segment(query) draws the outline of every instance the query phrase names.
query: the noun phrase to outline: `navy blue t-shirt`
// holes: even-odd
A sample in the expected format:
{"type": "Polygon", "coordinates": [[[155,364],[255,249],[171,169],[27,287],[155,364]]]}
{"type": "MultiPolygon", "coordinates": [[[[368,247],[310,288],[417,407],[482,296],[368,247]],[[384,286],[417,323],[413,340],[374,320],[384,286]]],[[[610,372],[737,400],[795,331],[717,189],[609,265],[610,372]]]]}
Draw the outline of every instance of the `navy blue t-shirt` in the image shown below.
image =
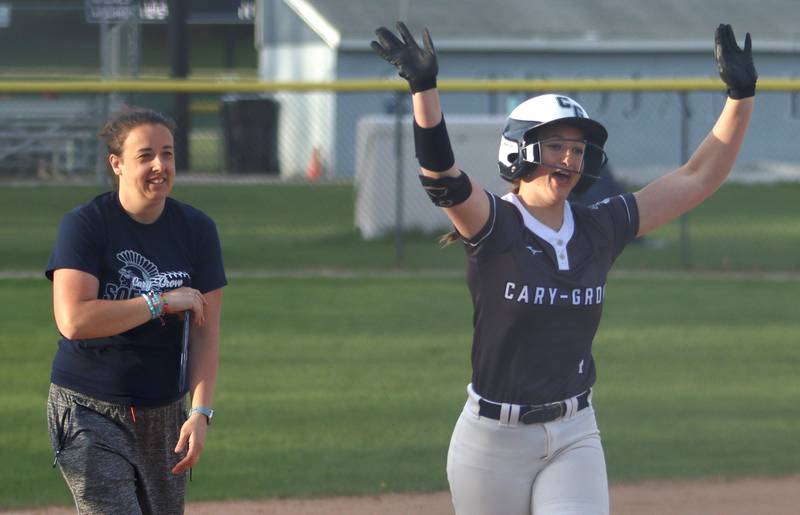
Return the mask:
{"type": "MultiPolygon", "coordinates": [[[[62,268],[76,269],[91,274],[99,280],[98,299],[121,300],[133,298],[151,290],[162,292],[189,285],[205,293],[227,285],[223,267],[220,244],[215,224],[206,214],[184,203],[168,198],[162,215],[153,224],[142,224],[131,218],[122,208],[116,192],[108,192],[69,212],[62,219],[55,245],[46,269],[46,276],[52,281],[54,270],[62,268]]],[[[105,401],[142,406],[165,405],[182,397],[186,392],[178,392],[182,323],[180,314],[168,314],[163,320],[156,319],[118,335],[99,338],[70,340],[61,336],[52,366],[51,379],[53,383],[105,401]]]]}
{"type": "Polygon", "coordinates": [[[637,205],[632,194],[616,196],[588,207],[565,202],[564,221],[560,230],[556,232],[535,219],[512,193],[500,198],[488,193],[491,208],[489,219],[477,236],[464,242],[467,258],[467,280],[474,306],[472,360],[472,384],[477,393],[493,401],[520,404],[537,404],[562,400],[580,394],[594,384],[596,373],[590,347],[599,324],[606,293],[606,276],[611,266],[626,245],[636,238],[639,224],[637,205]]]}

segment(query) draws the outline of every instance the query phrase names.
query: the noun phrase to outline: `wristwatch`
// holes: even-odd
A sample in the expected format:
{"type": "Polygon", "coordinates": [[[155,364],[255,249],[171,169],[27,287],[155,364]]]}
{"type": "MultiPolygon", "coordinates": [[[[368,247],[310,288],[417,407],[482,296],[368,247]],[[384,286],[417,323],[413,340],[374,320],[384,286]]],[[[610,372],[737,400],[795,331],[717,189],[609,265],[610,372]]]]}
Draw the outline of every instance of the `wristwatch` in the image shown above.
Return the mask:
{"type": "Polygon", "coordinates": [[[190,416],[195,413],[199,413],[205,416],[207,420],[207,424],[210,424],[214,414],[214,410],[203,406],[195,406],[190,410],[189,415],[190,416]]]}

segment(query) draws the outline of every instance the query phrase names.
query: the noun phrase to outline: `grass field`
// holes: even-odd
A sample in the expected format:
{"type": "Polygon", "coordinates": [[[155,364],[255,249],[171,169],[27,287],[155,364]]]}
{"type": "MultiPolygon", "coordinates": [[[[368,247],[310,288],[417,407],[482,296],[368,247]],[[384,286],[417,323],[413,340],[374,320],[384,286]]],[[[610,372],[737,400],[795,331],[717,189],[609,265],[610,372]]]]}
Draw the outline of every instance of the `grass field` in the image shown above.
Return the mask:
{"type": "MultiPolygon", "coordinates": [[[[438,490],[446,487],[444,465],[450,433],[464,400],[469,373],[471,310],[463,279],[426,274],[419,277],[252,277],[247,270],[291,270],[321,267],[359,272],[394,268],[393,239],[369,243],[361,241],[352,226],[353,191],[349,186],[248,186],[179,186],[175,195],[207,211],[218,223],[231,280],[226,290],[223,311],[221,368],[215,407],[218,411],[204,455],[189,487],[190,500],[438,490]]],[[[798,283],[741,278],[703,279],[701,275],[686,278],[614,277],[609,281],[604,319],[594,345],[599,375],[594,397],[612,481],[675,477],[780,475],[800,472],[800,415],[796,406],[797,345],[800,328],[796,305],[798,283]]],[[[43,410],[56,338],[49,283],[42,277],[30,279],[0,279],[0,388],[2,392],[0,450],[0,508],[71,502],[59,472],[53,469],[43,410]]],[[[693,255],[709,269],[797,271],[800,229],[791,208],[791,196],[800,193],[799,185],[750,187],[728,186],[692,216],[693,255]]],[[[0,270],[42,271],[62,212],[101,191],[95,188],[0,188],[0,242],[0,270]]],[[[643,244],[630,247],[617,268],[677,268],[677,228],[672,224],[653,236],[666,242],[662,251],[643,244]]],[[[407,269],[461,267],[463,258],[457,246],[438,250],[432,236],[408,235],[407,269]]]]}
{"type": "MultiPolygon", "coordinates": [[[[465,397],[464,387],[469,377],[470,315],[468,295],[460,279],[336,278],[234,279],[226,290],[223,318],[221,369],[215,406],[219,410],[201,463],[189,488],[190,500],[434,490],[446,488],[444,465],[450,432],[465,397]]],[[[605,319],[594,347],[600,375],[595,397],[611,481],[666,477],[779,475],[800,472],[800,420],[796,407],[797,335],[800,331],[795,305],[797,283],[687,279],[616,279],[609,284],[605,319]]],[[[0,411],[4,426],[1,436],[0,507],[68,503],[68,491],[54,468],[45,427],[44,404],[56,334],[51,313],[49,285],[43,279],[0,280],[0,304],[15,307],[1,311],[0,386],[5,396],[0,411]]]]}
{"type": "MultiPolygon", "coordinates": [[[[363,242],[354,225],[354,189],[348,185],[179,185],[175,189],[175,196],[204,210],[217,221],[222,241],[226,267],[233,270],[326,268],[352,270],[395,268],[397,263],[393,234],[374,242],[363,242]]],[[[800,223],[794,205],[800,194],[800,183],[756,186],[727,185],[689,216],[690,268],[704,270],[785,271],[800,272],[800,223]]],[[[40,270],[45,266],[60,219],[64,212],[103,190],[97,187],[42,187],[0,187],[0,219],[7,221],[0,226],[0,270],[40,270]]],[[[682,269],[679,223],[674,222],[652,233],[643,245],[632,245],[623,253],[616,266],[629,269],[682,269]]],[[[463,254],[457,245],[441,250],[436,243],[437,235],[406,234],[402,266],[410,269],[463,267],[463,254]]]]}

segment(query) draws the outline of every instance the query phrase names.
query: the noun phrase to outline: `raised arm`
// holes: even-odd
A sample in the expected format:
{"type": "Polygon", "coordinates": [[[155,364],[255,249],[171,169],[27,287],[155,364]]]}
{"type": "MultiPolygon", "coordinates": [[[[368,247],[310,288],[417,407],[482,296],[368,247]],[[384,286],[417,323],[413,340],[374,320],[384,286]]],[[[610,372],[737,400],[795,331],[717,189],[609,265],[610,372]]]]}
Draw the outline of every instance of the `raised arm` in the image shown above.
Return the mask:
{"type": "MultiPolygon", "coordinates": [[[[147,302],[140,294],[125,300],[110,300],[98,299],[99,280],[91,274],[76,269],[56,269],[53,274],[53,289],[54,317],[60,333],[68,339],[87,339],[111,336],[127,331],[152,320],[152,315],[147,306],[147,302]]],[[[195,321],[199,325],[203,325],[205,299],[198,291],[188,287],[182,287],[163,294],[169,306],[168,312],[193,311],[195,321]]]]}
{"type": "Polygon", "coordinates": [[[415,149],[422,173],[420,181],[433,202],[444,210],[460,234],[467,238],[475,236],[485,224],[489,216],[489,201],[482,187],[461,171],[456,165],[442,112],[436,81],[438,64],[435,50],[427,28],[423,34],[424,48],[420,48],[404,24],[398,21],[397,28],[402,40],[384,26],[375,31],[378,41],[373,41],[371,46],[380,56],[397,68],[400,75],[408,81],[411,90],[414,118],[414,133],[415,149]]]}
{"type": "Polygon", "coordinates": [[[656,180],[634,193],[639,209],[640,224],[639,235],[643,235],[693,209],[717,190],[729,174],[736,160],[752,114],[757,76],[752,60],[750,33],[746,35],[744,49],[739,49],[730,25],[721,25],[716,29],[715,42],[715,54],[721,78],[728,87],[728,98],[720,116],[708,135],[687,162],[683,166],[656,180]]]}

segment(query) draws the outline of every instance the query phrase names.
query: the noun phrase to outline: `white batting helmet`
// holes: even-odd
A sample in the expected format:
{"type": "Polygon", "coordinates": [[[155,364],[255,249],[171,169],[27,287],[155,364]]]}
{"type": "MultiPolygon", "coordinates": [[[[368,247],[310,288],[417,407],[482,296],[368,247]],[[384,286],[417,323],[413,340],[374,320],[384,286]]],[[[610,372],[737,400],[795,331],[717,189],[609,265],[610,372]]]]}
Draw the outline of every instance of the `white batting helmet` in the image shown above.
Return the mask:
{"type": "Polygon", "coordinates": [[[561,123],[573,126],[581,130],[585,139],[586,151],[580,180],[573,190],[579,193],[586,190],[594,181],[607,160],[603,147],[607,139],[607,132],[603,125],[589,117],[581,105],[565,95],[545,94],[528,99],[517,106],[509,115],[502,133],[498,155],[498,163],[501,176],[510,182],[533,171],[540,162],[540,151],[537,133],[539,129],[561,123]]]}

